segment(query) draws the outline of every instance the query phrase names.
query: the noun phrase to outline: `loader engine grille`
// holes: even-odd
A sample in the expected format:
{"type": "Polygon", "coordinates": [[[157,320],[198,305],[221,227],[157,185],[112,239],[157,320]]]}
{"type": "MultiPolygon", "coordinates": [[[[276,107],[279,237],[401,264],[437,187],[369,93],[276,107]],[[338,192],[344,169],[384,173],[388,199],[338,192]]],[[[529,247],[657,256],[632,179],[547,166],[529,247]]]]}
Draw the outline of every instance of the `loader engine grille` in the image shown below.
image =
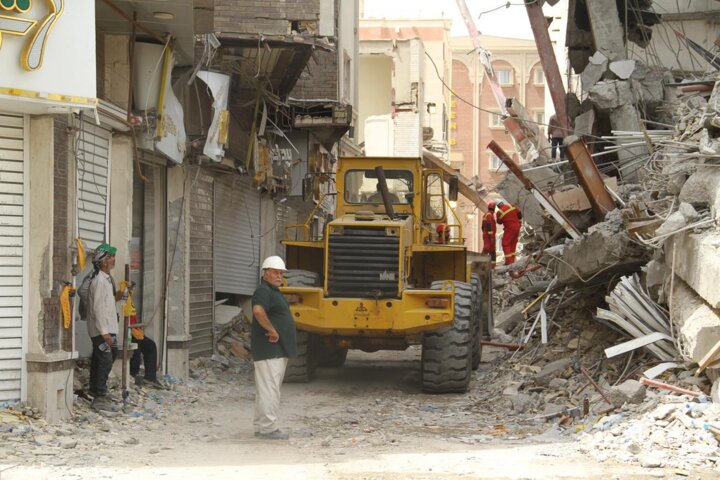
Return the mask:
{"type": "Polygon", "coordinates": [[[345,227],[342,234],[332,234],[329,238],[328,289],[330,297],[371,298],[384,298],[397,297],[398,291],[399,237],[387,235],[385,228],[357,227],[345,227]]]}

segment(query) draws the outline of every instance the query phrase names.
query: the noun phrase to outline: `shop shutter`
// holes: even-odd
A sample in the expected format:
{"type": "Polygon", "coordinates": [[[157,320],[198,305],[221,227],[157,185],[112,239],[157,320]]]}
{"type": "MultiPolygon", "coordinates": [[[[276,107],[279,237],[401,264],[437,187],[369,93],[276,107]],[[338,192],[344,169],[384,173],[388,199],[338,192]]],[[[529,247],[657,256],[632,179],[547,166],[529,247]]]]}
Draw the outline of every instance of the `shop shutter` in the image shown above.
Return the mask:
{"type": "Polygon", "coordinates": [[[259,281],[261,231],[260,230],[260,194],[252,184],[251,178],[234,175],[224,175],[216,179],[215,198],[215,239],[214,254],[215,291],[220,292],[245,295],[252,295],[259,281]]]}
{"type": "Polygon", "coordinates": [[[12,401],[21,399],[22,352],[23,282],[24,177],[24,117],[0,113],[0,401],[12,401]]]}
{"type": "Polygon", "coordinates": [[[190,356],[212,355],[213,350],[214,306],[213,267],[213,177],[200,171],[191,191],[190,218],[190,333],[192,337],[190,349],[190,356]]]}
{"type": "Polygon", "coordinates": [[[108,189],[110,176],[110,154],[111,130],[96,125],[89,119],[83,117],[80,123],[77,148],[77,194],[78,216],[78,235],[85,243],[86,249],[94,249],[102,243],[106,241],[107,223],[108,189]]]}

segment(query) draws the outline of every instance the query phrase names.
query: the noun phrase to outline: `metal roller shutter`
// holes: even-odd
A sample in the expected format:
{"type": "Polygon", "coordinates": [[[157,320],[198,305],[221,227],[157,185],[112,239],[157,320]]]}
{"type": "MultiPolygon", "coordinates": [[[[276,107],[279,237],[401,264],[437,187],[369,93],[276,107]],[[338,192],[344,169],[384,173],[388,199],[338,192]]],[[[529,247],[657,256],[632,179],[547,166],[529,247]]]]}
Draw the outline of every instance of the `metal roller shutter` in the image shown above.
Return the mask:
{"type": "Polygon", "coordinates": [[[24,216],[24,117],[0,113],[0,401],[12,401],[21,399],[22,359],[23,280],[24,216]]]}
{"type": "Polygon", "coordinates": [[[220,292],[245,295],[252,295],[258,283],[260,260],[260,194],[252,184],[250,177],[241,177],[234,174],[217,178],[215,192],[215,291],[220,292]]]}
{"type": "Polygon", "coordinates": [[[107,224],[108,190],[110,174],[110,155],[111,131],[96,125],[83,117],[78,134],[77,172],[78,235],[85,243],[87,249],[94,249],[106,240],[107,224]]]}
{"type": "Polygon", "coordinates": [[[200,171],[191,191],[190,218],[190,333],[192,337],[190,352],[191,356],[209,355],[213,353],[214,302],[213,271],[213,177],[205,174],[200,171]]]}

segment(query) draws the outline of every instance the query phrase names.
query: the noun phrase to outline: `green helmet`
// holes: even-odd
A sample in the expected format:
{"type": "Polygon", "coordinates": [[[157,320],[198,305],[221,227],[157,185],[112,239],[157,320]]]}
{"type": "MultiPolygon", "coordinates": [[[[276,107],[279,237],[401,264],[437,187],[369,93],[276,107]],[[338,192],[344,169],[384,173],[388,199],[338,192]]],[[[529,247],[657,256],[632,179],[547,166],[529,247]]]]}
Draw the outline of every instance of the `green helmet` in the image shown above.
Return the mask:
{"type": "Polygon", "coordinates": [[[117,248],[106,243],[103,243],[96,248],[92,260],[92,264],[99,267],[102,262],[106,258],[110,256],[115,256],[117,252],[117,248]]]}

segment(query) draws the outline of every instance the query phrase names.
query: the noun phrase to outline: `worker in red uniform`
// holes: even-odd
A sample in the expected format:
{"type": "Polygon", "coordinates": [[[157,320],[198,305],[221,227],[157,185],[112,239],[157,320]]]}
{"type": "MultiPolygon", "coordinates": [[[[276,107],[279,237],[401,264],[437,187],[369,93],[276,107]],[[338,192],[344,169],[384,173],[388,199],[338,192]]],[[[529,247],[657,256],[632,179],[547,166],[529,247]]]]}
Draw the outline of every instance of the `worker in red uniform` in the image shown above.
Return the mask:
{"type": "Polygon", "coordinates": [[[495,208],[496,206],[494,202],[488,202],[488,212],[484,215],[481,226],[483,239],[483,245],[482,254],[489,254],[491,258],[491,268],[495,268],[496,262],[496,231],[495,208]]]}
{"type": "Polygon", "coordinates": [[[515,262],[516,254],[516,249],[522,222],[522,214],[517,207],[506,202],[500,201],[497,205],[497,210],[496,215],[497,223],[503,225],[504,229],[502,239],[502,247],[504,252],[505,262],[505,266],[515,262]]]}
{"type": "Polygon", "coordinates": [[[445,224],[439,224],[436,228],[437,238],[435,242],[445,244],[449,243],[450,231],[449,226],[445,224]]]}

